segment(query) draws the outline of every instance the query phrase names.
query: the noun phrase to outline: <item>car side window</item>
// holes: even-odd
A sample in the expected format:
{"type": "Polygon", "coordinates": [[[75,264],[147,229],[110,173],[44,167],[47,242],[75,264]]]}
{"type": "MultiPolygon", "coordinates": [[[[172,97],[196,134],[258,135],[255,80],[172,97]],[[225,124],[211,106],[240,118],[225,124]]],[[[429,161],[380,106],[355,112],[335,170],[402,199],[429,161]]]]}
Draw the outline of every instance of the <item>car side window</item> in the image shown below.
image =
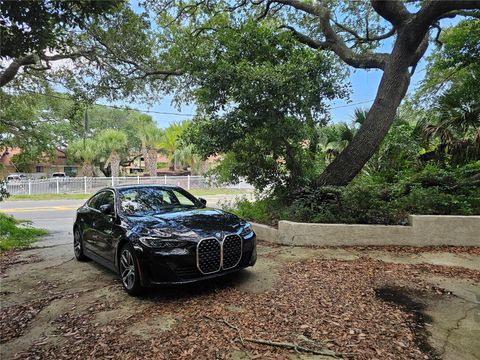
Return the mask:
{"type": "Polygon", "coordinates": [[[102,205],[102,204],[101,200],[105,193],[103,192],[102,192],[93,196],[87,203],[89,207],[95,209],[99,210],[100,205],[102,205]]]}
{"type": "Polygon", "coordinates": [[[190,206],[194,206],[195,205],[194,202],[181,193],[177,191],[173,190],[172,192],[173,194],[176,198],[179,204],[184,205],[190,206]]]}
{"type": "Polygon", "coordinates": [[[109,204],[110,205],[113,207],[114,207],[114,196],[113,192],[109,191],[107,191],[103,194],[105,195],[100,199],[101,205],[109,204]]]}

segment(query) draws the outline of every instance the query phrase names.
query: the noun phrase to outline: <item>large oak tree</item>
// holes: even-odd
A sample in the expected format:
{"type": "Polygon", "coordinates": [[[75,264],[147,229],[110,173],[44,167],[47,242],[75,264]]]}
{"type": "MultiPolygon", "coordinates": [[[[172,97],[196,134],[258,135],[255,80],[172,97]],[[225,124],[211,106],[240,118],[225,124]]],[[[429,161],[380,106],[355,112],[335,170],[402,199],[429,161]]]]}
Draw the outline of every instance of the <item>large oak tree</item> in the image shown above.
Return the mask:
{"type": "Polygon", "coordinates": [[[408,89],[412,75],[418,63],[427,50],[430,40],[441,31],[440,20],[460,16],[469,16],[468,10],[480,9],[480,1],[468,0],[453,0],[407,1],[392,0],[384,1],[376,0],[355,2],[341,1],[266,0],[208,1],[197,0],[183,2],[159,1],[153,0],[149,2],[157,10],[159,17],[164,19],[163,24],[177,23],[182,27],[188,27],[194,37],[220,30],[217,19],[228,15],[240,22],[255,16],[258,21],[268,18],[277,20],[280,27],[293,33],[298,41],[312,48],[334,52],[340,61],[356,69],[377,69],[383,71],[376,97],[364,122],[349,145],[341,152],[316,181],[318,185],[346,185],[357,175],[379,147],[393,122],[398,108],[408,89]],[[391,51],[376,51],[377,48],[387,48],[391,43],[391,51]]]}

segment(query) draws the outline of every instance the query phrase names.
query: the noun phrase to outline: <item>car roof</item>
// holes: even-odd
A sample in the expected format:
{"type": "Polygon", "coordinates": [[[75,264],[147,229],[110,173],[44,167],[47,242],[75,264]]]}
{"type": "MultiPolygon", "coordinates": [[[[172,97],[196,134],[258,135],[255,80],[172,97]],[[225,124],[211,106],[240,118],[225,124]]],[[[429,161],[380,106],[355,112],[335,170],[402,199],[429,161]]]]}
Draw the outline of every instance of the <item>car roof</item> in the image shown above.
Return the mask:
{"type": "Polygon", "coordinates": [[[125,185],[120,185],[111,187],[107,187],[100,190],[104,190],[108,189],[113,190],[123,190],[127,189],[144,188],[150,188],[171,189],[181,189],[181,187],[176,185],[152,184],[127,184],[125,185]]]}

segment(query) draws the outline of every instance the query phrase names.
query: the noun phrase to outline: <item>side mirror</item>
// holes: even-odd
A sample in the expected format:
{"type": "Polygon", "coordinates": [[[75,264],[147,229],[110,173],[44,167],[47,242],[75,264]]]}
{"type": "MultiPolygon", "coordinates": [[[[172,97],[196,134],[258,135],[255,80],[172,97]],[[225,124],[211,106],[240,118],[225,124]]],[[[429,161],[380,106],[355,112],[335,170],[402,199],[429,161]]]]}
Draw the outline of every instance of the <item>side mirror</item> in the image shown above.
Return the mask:
{"type": "Polygon", "coordinates": [[[112,215],[114,214],[113,207],[111,204],[104,204],[99,207],[99,210],[105,215],[112,215]]]}
{"type": "Polygon", "coordinates": [[[207,200],[203,198],[198,198],[199,202],[200,201],[205,207],[207,203],[207,200]]]}

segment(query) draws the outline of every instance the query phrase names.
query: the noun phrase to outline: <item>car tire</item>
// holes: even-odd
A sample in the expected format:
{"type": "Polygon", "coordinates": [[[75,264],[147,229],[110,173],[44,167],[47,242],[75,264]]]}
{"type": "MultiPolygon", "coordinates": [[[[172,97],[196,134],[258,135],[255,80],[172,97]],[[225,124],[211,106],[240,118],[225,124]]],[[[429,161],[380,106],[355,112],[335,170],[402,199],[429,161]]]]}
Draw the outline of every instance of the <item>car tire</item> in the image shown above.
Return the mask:
{"type": "Polygon", "coordinates": [[[133,247],[129,243],[125,243],[122,247],[119,258],[119,273],[121,282],[123,287],[128,294],[133,295],[138,295],[142,293],[144,289],[141,285],[140,280],[138,264],[133,247]]]}
{"type": "Polygon", "coordinates": [[[79,261],[86,261],[89,259],[84,255],[83,242],[83,237],[82,232],[78,226],[74,231],[74,252],[75,258],[79,261]]]}

